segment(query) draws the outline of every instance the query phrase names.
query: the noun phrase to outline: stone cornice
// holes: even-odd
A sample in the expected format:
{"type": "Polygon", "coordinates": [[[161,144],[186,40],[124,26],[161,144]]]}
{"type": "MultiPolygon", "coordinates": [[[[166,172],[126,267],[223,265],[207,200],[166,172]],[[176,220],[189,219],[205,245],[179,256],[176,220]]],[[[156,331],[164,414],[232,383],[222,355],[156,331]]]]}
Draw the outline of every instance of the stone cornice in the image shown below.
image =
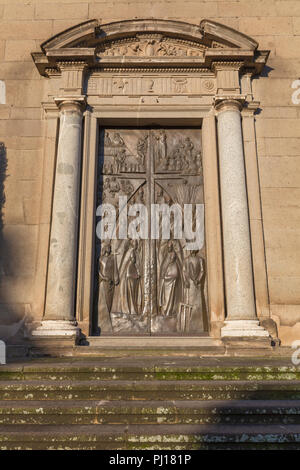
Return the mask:
{"type": "Polygon", "coordinates": [[[81,63],[79,62],[93,64],[95,61],[95,52],[93,48],[66,48],[62,49],[59,49],[47,51],[46,54],[49,62],[56,62],[81,63]]]}
{"type": "Polygon", "coordinates": [[[73,27],[69,28],[47,40],[41,44],[41,48],[44,53],[48,50],[65,48],[69,45],[73,43],[77,40],[80,40],[84,37],[95,37],[97,28],[100,24],[99,20],[93,19],[94,20],[89,20],[79,24],[73,27]]]}
{"type": "Polygon", "coordinates": [[[94,51],[89,51],[87,55],[83,54],[79,55],[78,50],[74,49],[74,56],[72,57],[70,49],[66,55],[64,52],[58,54],[56,51],[54,55],[50,54],[45,57],[41,52],[33,54],[34,61],[41,75],[47,75],[47,69],[59,69],[59,62],[76,66],[84,62],[90,68],[104,69],[126,70],[137,70],[146,69],[150,70],[163,71],[167,69],[182,68],[201,71],[213,71],[217,68],[233,68],[238,66],[241,71],[245,68],[247,71],[251,70],[252,75],[260,73],[266,62],[254,62],[253,53],[242,51],[238,53],[235,50],[232,55],[226,50],[226,56],[219,54],[214,54],[214,51],[206,50],[203,57],[135,57],[127,57],[125,61],[123,56],[115,57],[103,57],[99,58],[95,57],[94,51]]]}
{"type": "Polygon", "coordinates": [[[50,76],[48,69],[59,70],[58,63],[84,63],[90,68],[131,68],[164,70],[168,68],[186,68],[210,71],[218,63],[240,63],[242,68],[252,69],[253,74],[260,73],[267,60],[269,51],[257,51],[258,45],[256,41],[232,29],[208,20],[202,20],[199,26],[178,21],[147,19],[145,20],[129,20],[101,25],[98,20],[90,20],[67,30],[45,41],[41,46],[42,52],[32,54],[33,59],[41,75],[50,76]],[[105,53],[112,44],[122,44],[122,40],[125,45],[133,41],[144,46],[130,54],[130,50],[125,53],[116,54],[105,53]],[[158,42],[162,41],[162,45],[170,43],[170,51],[166,48],[158,54],[149,47],[145,49],[145,43],[152,40],[158,42]]]}
{"type": "Polygon", "coordinates": [[[233,29],[229,27],[213,21],[207,20],[202,20],[200,23],[200,29],[203,35],[216,39],[221,39],[222,41],[226,41],[230,44],[234,45],[239,48],[246,50],[254,50],[258,48],[258,43],[252,38],[233,29]]]}

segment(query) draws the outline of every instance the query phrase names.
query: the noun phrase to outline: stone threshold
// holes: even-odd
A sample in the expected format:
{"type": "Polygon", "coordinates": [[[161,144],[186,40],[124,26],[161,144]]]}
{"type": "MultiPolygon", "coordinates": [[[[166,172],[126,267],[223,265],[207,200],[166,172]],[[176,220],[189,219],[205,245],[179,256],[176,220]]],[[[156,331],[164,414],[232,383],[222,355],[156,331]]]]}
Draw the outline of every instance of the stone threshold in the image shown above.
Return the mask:
{"type": "Polygon", "coordinates": [[[115,347],[120,348],[125,347],[134,348],[161,347],[165,348],[172,347],[194,347],[198,348],[205,347],[217,347],[222,346],[222,340],[206,336],[178,336],[174,337],[166,336],[142,336],[138,337],[128,336],[105,336],[99,337],[91,336],[86,338],[85,345],[101,348],[113,348],[115,347]]]}

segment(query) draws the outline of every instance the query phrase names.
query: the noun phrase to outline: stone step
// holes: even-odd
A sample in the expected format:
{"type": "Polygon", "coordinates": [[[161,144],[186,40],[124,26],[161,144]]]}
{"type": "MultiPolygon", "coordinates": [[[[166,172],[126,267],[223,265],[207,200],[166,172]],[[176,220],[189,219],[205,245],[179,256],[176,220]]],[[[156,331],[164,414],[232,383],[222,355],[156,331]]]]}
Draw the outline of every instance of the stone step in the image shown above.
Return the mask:
{"type": "MultiPolygon", "coordinates": [[[[195,348],[196,349],[201,349],[205,347],[215,347],[222,346],[222,340],[203,335],[199,336],[126,336],[121,337],[119,336],[90,336],[85,339],[83,343],[89,346],[89,348],[94,347],[99,349],[112,350],[116,348],[123,349],[134,348],[141,351],[150,350],[172,348],[182,352],[185,349],[195,348]]],[[[81,350],[86,348],[82,345],[81,350]]]]}
{"type": "MultiPolygon", "coordinates": [[[[191,346],[174,346],[162,347],[164,346],[141,347],[108,346],[88,345],[67,346],[59,345],[52,346],[37,343],[44,343],[35,339],[34,343],[26,346],[18,345],[7,345],[7,357],[13,360],[17,358],[23,359],[28,356],[32,358],[43,358],[46,356],[54,358],[64,358],[66,359],[73,358],[89,359],[94,358],[101,359],[109,357],[137,358],[138,357],[156,357],[158,356],[167,358],[188,357],[199,358],[200,355],[204,357],[218,356],[216,357],[224,356],[226,349],[224,345],[203,344],[203,341],[197,347],[191,346]]],[[[257,355],[257,347],[255,350],[245,349],[240,353],[240,356],[251,357],[251,355],[257,355]]],[[[286,357],[286,352],[279,349],[271,350],[270,354],[275,357],[286,357]]],[[[262,355],[266,350],[262,350],[262,355]]]]}
{"type": "Polygon", "coordinates": [[[238,449],[242,450],[253,449],[267,450],[274,449],[299,449],[300,443],[300,425],[294,425],[193,425],[181,424],[179,430],[177,425],[164,424],[156,425],[147,424],[137,425],[104,425],[93,425],[45,426],[23,425],[20,432],[20,425],[5,426],[0,426],[0,449],[36,450],[40,449],[47,450],[59,449],[96,450],[136,450],[140,449],[165,450],[238,449]]]}
{"type": "Polygon", "coordinates": [[[50,400],[110,400],[114,401],[121,400],[211,400],[300,400],[300,381],[261,381],[257,382],[239,381],[222,381],[218,380],[210,381],[187,381],[183,380],[179,381],[118,381],[44,381],[4,381],[0,382],[0,401],[13,400],[39,400],[43,401],[50,400]]]}
{"type": "Polygon", "coordinates": [[[78,401],[74,403],[67,401],[50,401],[41,403],[40,401],[9,401],[0,405],[0,425],[7,425],[7,431],[13,425],[60,425],[139,424],[200,424],[204,425],[211,424],[226,424],[239,425],[252,424],[263,425],[278,424],[287,425],[291,424],[300,425],[300,400],[280,401],[247,400],[234,402],[228,401],[181,401],[177,400],[169,401],[119,401],[114,403],[110,401],[93,401],[78,401]]]}
{"type": "Polygon", "coordinates": [[[268,380],[300,380],[300,369],[294,366],[244,366],[229,367],[191,366],[144,366],[122,366],[112,363],[112,365],[106,364],[105,366],[91,365],[49,365],[45,366],[45,364],[16,366],[14,365],[3,366],[0,370],[0,381],[6,380],[24,381],[28,380],[77,381],[94,381],[105,380],[109,381],[122,380],[146,380],[150,381],[157,380],[161,381],[170,380],[214,380],[222,380],[226,381],[231,380],[255,381],[268,380]]]}
{"type": "Polygon", "coordinates": [[[273,361],[255,359],[249,363],[236,358],[228,360],[213,358],[203,360],[199,358],[154,358],[150,359],[117,357],[91,360],[74,359],[70,360],[36,360],[0,367],[0,449],[166,449],[291,449],[300,448],[300,371],[287,360],[273,361]]]}
{"type": "MultiPolygon", "coordinates": [[[[187,337],[178,337],[173,346],[170,346],[170,338],[157,338],[162,341],[163,345],[132,346],[130,341],[133,337],[127,337],[127,346],[124,345],[124,338],[120,337],[114,337],[114,345],[105,337],[99,338],[93,337],[91,342],[88,337],[85,344],[74,346],[68,346],[55,343],[52,347],[47,339],[48,344],[41,340],[34,340],[34,344],[20,345],[7,345],[7,357],[12,359],[29,357],[34,358],[45,358],[45,356],[54,358],[75,359],[89,359],[93,358],[98,359],[104,359],[108,357],[121,357],[126,358],[149,357],[160,357],[177,359],[179,357],[185,357],[197,359],[200,357],[210,358],[213,356],[219,358],[237,357],[247,359],[267,356],[273,359],[286,358],[290,359],[291,353],[290,347],[274,347],[262,348],[249,346],[230,347],[210,337],[208,342],[206,338],[197,338],[197,345],[192,345],[187,342],[187,337]]],[[[140,340],[149,339],[141,336],[140,340]]]]}

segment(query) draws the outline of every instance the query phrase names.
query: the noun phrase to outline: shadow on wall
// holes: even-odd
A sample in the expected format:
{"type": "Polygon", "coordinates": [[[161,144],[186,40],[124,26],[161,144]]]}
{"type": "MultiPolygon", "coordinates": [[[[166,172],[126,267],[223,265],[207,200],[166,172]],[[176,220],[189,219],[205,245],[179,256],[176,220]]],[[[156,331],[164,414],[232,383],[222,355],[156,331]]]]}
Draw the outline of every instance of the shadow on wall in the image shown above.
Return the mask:
{"type": "Polygon", "coordinates": [[[7,159],[6,150],[5,146],[3,142],[0,142],[0,224],[1,242],[2,240],[2,233],[4,224],[3,219],[3,206],[4,208],[6,197],[5,199],[4,183],[7,176],[7,159]]]}
{"type": "MultiPolygon", "coordinates": [[[[9,302],[5,295],[5,289],[2,288],[0,298],[0,340],[10,343],[19,342],[21,338],[22,340],[28,336],[26,333],[26,323],[25,325],[28,314],[22,315],[22,319],[14,309],[9,307],[9,302]]],[[[5,181],[8,176],[7,173],[7,151],[4,143],[0,141],[0,283],[3,285],[7,272],[5,259],[8,253],[13,253],[13,249],[10,245],[10,241],[4,236],[4,209],[6,200],[5,189],[5,181]]]]}

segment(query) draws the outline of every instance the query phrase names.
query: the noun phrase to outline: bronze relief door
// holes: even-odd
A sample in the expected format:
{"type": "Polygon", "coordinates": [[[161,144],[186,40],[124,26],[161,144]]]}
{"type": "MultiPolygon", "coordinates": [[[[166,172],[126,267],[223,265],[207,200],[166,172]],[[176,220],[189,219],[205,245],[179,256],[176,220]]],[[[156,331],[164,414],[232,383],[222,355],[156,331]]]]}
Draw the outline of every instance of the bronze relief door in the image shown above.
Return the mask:
{"type": "Polygon", "coordinates": [[[204,209],[201,141],[201,130],[177,128],[156,129],[142,128],[112,128],[100,130],[98,170],[97,203],[96,271],[95,320],[102,335],[191,335],[200,334],[207,330],[205,247],[204,238],[204,209]],[[102,209],[101,218],[98,210],[101,205],[102,209]],[[116,221],[106,225],[107,220],[116,221]],[[102,223],[101,236],[99,227],[102,223]],[[107,215],[115,218],[107,219],[107,215]]]}

